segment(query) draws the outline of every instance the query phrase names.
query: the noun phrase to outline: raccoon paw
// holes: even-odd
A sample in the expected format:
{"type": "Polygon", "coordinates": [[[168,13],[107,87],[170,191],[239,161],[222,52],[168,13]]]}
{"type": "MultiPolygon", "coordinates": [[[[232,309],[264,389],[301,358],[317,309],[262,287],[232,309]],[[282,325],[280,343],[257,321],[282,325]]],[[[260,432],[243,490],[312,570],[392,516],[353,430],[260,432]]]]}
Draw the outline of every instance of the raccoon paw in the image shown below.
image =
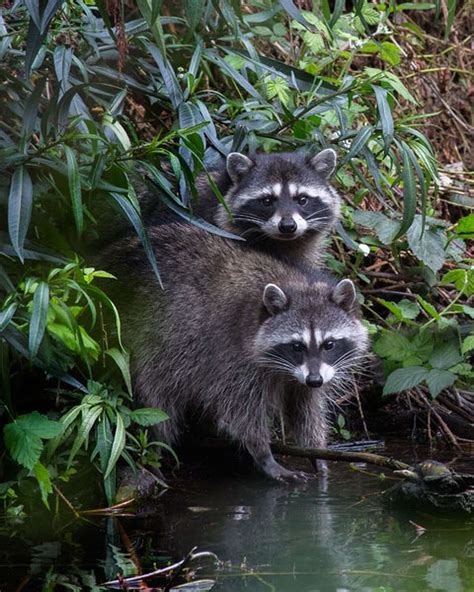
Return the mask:
{"type": "Polygon", "coordinates": [[[287,469],[280,465],[277,465],[272,467],[270,471],[266,471],[268,476],[272,478],[281,482],[295,481],[296,482],[305,482],[312,478],[312,476],[302,471],[292,471],[287,469]]]}

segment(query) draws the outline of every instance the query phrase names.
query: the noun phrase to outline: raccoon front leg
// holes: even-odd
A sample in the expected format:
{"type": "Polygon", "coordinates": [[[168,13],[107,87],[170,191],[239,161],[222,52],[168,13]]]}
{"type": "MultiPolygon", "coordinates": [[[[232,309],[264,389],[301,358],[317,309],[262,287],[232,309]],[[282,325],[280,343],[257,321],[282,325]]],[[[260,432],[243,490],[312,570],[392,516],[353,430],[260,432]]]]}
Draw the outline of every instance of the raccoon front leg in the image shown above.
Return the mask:
{"type": "MultiPolygon", "coordinates": [[[[320,391],[315,391],[306,389],[302,389],[298,392],[292,393],[290,399],[290,406],[288,416],[291,431],[297,445],[306,448],[326,448],[328,429],[326,417],[326,406],[323,398],[325,394],[320,391]]],[[[311,464],[316,472],[327,472],[327,465],[325,461],[318,459],[311,459],[311,464]]]]}

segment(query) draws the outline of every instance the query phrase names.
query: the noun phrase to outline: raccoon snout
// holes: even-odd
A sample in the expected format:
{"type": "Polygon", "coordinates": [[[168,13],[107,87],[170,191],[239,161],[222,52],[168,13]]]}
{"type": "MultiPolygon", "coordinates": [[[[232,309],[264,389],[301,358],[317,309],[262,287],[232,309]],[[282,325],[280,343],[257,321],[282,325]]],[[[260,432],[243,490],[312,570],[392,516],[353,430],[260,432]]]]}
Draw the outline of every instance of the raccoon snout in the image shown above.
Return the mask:
{"type": "Polygon", "coordinates": [[[323,377],[318,373],[309,373],[306,379],[306,383],[308,387],[314,388],[318,388],[322,386],[324,381],[323,382],[323,377]]]}
{"type": "Polygon", "coordinates": [[[279,231],[284,234],[292,234],[296,232],[297,228],[297,224],[293,218],[282,218],[279,223],[278,226],[279,231]]]}

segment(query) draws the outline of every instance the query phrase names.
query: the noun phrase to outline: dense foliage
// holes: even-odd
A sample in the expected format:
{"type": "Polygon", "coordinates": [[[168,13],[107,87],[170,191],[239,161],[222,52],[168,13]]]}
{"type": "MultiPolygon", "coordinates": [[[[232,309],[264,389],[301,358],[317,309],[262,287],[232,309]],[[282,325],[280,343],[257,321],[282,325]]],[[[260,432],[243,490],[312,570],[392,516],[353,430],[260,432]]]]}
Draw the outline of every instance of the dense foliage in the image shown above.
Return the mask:
{"type": "MultiPolygon", "coordinates": [[[[193,177],[231,150],[278,150],[336,148],[340,159],[336,183],[344,197],[343,219],[327,260],[331,270],[358,280],[377,353],[384,361],[386,380],[382,396],[409,390],[427,405],[441,393],[468,394],[473,375],[468,358],[474,347],[474,337],[469,334],[474,310],[466,301],[474,292],[474,274],[465,243],[474,234],[474,217],[456,206],[453,220],[444,219],[437,195],[441,185],[436,156],[420,125],[430,116],[421,112],[417,99],[401,77],[406,44],[420,45],[423,32],[408,15],[440,9],[431,3],[373,3],[358,0],[349,11],[337,0],[333,8],[324,0],[305,11],[289,0],[278,3],[257,0],[247,3],[201,0],[161,8],[161,2],[138,0],[137,5],[120,0],[23,2],[10,2],[0,13],[0,317],[0,412],[5,450],[0,459],[6,480],[0,491],[6,500],[15,498],[18,483],[36,479],[44,501],[76,472],[80,458],[88,457],[102,477],[109,502],[115,500],[115,466],[120,457],[133,467],[140,463],[160,464],[160,443],[154,442],[146,427],[167,418],[159,410],[133,409],[128,354],[120,339],[120,317],[102,282],[111,275],[92,266],[89,245],[100,243],[103,204],[111,204],[138,233],[159,281],[159,271],[149,246],[132,177],[138,165],[157,186],[157,196],[186,217],[195,193],[193,177]],[[390,281],[385,289],[371,285],[386,273],[390,281]]],[[[453,21],[455,3],[451,0],[443,31],[448,38],[453,21]]],[[[338,425],[347,434],[342,416],[338,425]]]]}

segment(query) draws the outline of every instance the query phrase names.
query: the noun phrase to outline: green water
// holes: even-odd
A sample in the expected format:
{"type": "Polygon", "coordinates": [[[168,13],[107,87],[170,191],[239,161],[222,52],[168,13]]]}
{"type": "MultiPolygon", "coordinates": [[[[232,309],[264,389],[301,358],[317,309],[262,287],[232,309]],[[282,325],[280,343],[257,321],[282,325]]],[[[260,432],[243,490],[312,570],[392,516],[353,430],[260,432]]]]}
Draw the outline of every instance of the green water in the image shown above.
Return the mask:
{"type": "MultiPolygon", "coordinates": [[[[144,571],[152,570],[154,563],[159,567],[186,554],[193,546],[216,553],[222,562],[217,568],[208,560],[197,570],[196,578],[216,579],[213,592],[250,591],[306,592],[387,591],[402,592],[427,591],[474,592],[474,518],[455,518],[386,507],[379,493],[393,483],[380,481],[345,466],[333,464],[327,482],[315,480],[303,485],[276,485],[252,475],[237,473],[178,482],[179,489],[167,492],[141,517],[96,518],[90,523],[74,521],[68,525],[64,522],[46,535],[34,518],[0,536],[0,591],[42,590],[46,573],[51,581],[76,582],[79,590],[87,590],[93,574],[97,582],[103,582],[131,563],[130,550],[134,551],[144,571]]],[[[66,590],[66,587],[54,586],[44,590],[66,590]]]]}

